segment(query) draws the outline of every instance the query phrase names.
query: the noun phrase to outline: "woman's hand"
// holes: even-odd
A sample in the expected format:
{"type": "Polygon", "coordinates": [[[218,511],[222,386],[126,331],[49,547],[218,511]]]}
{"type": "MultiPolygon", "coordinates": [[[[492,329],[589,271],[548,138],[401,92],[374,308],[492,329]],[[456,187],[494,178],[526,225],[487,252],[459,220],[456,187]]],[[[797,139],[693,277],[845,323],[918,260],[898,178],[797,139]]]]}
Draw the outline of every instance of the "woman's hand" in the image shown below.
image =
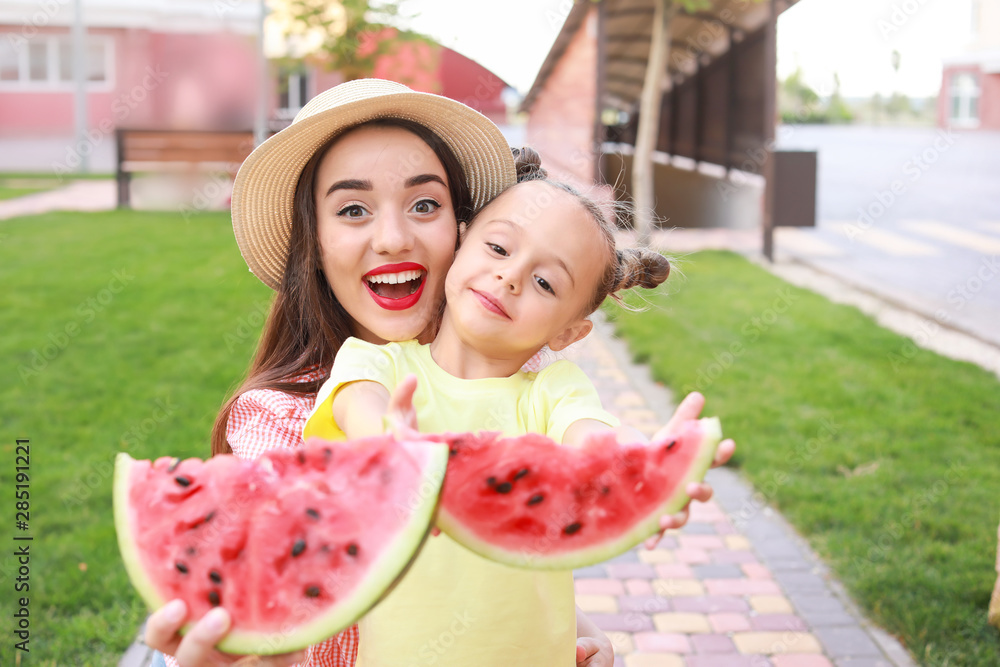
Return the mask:
{"type": "Polygon", "coordinates": [[[614,667],[614,653],[612,644],[608,638],[584,613],[580,608],[576,606],[577,630],[576,653],[576,663],[578,667],[614,667]]]}
{"type": "MultiPolygon", "coordinates": [[[[667,424],[653,436],[652,442],[658,442],[670,436],[677,428],[681,422],[693,419],[698,419],[705,402],[704,396],[697,392],[691,392],[681,403],[667,424]]],[[[681,511],[673,515],[665,515],[660,518],[660,533],[646,540],[645,545],[650,550],[662,539],[667,530],[680,528],[688,521],[690,500],[681,511]]],[[[724,465],[732,456],[735,450],[735,442],[731,439],[725,439],[718,444],[712,467],[724,465]]],[[[712,497],[713,491],[710,484],[691,482],[685,490],[692,500],[706,502],[712,497]]]]}
{"type": "MultiPolygon", "coordinates": [[[[186,606],[182,600],[173,600],[148,618],[145,631],[145,643],[155,649],[174,656],[181,667],[214,667],[234,664],[247,657],[219,652],[214,647],[228,632],[230,624],[229,614],[222,608],[213,609],[194,625],[183,638],[177,633],[185,622],[187,614],[186,606]]],[[[261,657],[252,663],[255,667],[286,667],[305,660],[305,650],[289,654],[261,657]]]]}

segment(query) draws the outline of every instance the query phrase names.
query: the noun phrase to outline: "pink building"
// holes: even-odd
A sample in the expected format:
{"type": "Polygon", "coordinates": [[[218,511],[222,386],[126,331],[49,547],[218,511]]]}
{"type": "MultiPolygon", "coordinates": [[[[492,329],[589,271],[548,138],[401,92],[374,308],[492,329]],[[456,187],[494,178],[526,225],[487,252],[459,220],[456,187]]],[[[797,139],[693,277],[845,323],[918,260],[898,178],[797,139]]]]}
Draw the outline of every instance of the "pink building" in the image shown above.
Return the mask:
{"type": "Polygon", "coordinates": [[[1000,0],[972,0],[971,41],[962,53],[944,59],[942,85],[938,100],[938,126],[971,129],[1000,130],[1000,0]]]}
{"type": "MultiPolygon", "coordinates": [[[[233,0],[88,0],[84,5],[86,36],[86,78],[88,134],[109,135],[117,127],[183,128],[190,129],[252,128],[257,101],[257,48],[258,3],[233,0]]],[[[72,137],[74,130],[74,78],[71,30],[74,3],[63,0],[8,0],[0,5],[0,138],[72,137]]],[[[378,61],[374,75],[403,81],[418,89],[454,97],[503,123],[507,112],[500,95],[508,85],[478,64],[440,45],[410,42],[378,61]]],[[[311,96],[342,81],[340,73],[327,71],[320,64],[284,61],[271,63],[267,94],[269,122],[273,131],[284,127],[311,96]]]]}

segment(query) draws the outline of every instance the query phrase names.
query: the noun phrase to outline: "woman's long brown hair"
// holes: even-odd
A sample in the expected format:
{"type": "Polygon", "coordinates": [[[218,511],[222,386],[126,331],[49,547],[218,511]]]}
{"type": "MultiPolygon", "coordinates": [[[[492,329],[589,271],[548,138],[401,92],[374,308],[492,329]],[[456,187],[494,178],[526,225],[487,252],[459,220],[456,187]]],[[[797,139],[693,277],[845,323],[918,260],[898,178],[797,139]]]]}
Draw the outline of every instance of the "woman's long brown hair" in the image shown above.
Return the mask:
{"type": "Polygon", "coordinates": [[[233,407],[240,395],[255,389],[271,389],[299,396],[315,394],[326,378],[337,351],[352,332],[352,319],[334,295],[323,271],[317,229],[314,192],[316,172],[324,156],[337,140],[358,127],[367,126],[400,127],[418,136],[435,152],[445,171],[457,221],[469,221],[472,215],[472,198],[462,167],[448,146],[434,133],[420,124],[403,119],[385,118],[349,128],[332,138],[314,154],[301,173],[294,196],[291,236],[283,277],[272,304],[246,378],[235,392],[227,399],[216,418],[211,437],[213,455],[232,452],[226,438],[227,424],[233,407]],[[322,369],[321,378],[306,382],[291,381],[312,367],[322,369]]]}

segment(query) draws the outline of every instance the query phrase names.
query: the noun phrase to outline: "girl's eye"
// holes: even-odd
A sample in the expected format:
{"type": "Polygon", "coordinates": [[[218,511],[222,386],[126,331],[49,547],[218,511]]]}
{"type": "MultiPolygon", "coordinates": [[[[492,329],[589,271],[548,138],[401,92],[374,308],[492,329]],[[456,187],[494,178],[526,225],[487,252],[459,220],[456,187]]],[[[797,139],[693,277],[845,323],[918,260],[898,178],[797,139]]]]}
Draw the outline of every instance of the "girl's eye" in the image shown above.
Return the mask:
{"type": "Polygon", "coordinates": [[[442,206],[436,201],[429,199],[425,199],[417,202],[414,206],[413,210],[417,213],[432,213],[442,206]]]}
{"type": "Polygon", "coordinates": [[[554,291],[551,286],[544,278],[536,276],[535,280],[540,287],[544,290],[554,294],[554,291]]]}
{"type": "Polygon", "coordinates": [[[487,243],[487,246],[494,252],[502,256],[507,256],[508,254],[506,250],[502,247],[498,245],[491,243],[487,243]]]}
{"type": "Polygon", "coordinates": [[[337,213],[338,216],[342,216],[350,218],[360,218],[364,216],[365,212],[364,208],[361,205],[354,204],[346,206],[337,213]]]}

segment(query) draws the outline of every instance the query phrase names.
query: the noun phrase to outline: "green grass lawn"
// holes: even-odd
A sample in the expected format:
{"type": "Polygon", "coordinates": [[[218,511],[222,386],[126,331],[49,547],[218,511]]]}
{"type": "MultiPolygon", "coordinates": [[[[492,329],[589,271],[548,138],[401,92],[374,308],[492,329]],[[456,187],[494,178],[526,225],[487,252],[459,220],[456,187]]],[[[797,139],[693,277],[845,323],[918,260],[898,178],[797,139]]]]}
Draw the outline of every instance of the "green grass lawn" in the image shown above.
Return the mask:
{"type": "Polygon", "coordinates": [[[707,252],[689,256],[681,265],[687,277],[673,278],[641,314],[607,308],[637,359],[650,364],[656,378],[680,392],[697,388],[707,396],[706,414],[721,415],[725,432],[738,442],[733,464],[804,534],[870,616],[910,649],[922,665],[998,665],[1000,633],[986,624],[986,610],[995,577],[997,523],[1000,516],[1000,381],[974,365],[953,361],[913,346],[907,339],[884,330],[854,308],[836,305],[815,294],[793,287],[731,253],[707,252]]]}
{"type": "MultiPolygon", "coordinates": [[[[27,665],[114,665],[131,640],[146,611],[132,590],[120,562],[111,515],[111,472],[114,455],[123,449],[139,459],[171,454],[207,456],[209,430],[222,399],[246,369],[271,292],[247,271],[234,241],[228,214],[204,214],[185,221],[179,214],[116,212],[88,214],[62,213],[9,220],[0,225],[0,308],[5,317],[0,334],[0,417],[1,489],[12,489],[16,438],[30,438],[30,553],[31,654],[23,656],[27,665]]],[[[11,494],[5,492],[8,525],[0,559],[0,614],[5,620],[0,665],[14,665],[11,621],[14,610],[14,509],[11,494]]]]}

